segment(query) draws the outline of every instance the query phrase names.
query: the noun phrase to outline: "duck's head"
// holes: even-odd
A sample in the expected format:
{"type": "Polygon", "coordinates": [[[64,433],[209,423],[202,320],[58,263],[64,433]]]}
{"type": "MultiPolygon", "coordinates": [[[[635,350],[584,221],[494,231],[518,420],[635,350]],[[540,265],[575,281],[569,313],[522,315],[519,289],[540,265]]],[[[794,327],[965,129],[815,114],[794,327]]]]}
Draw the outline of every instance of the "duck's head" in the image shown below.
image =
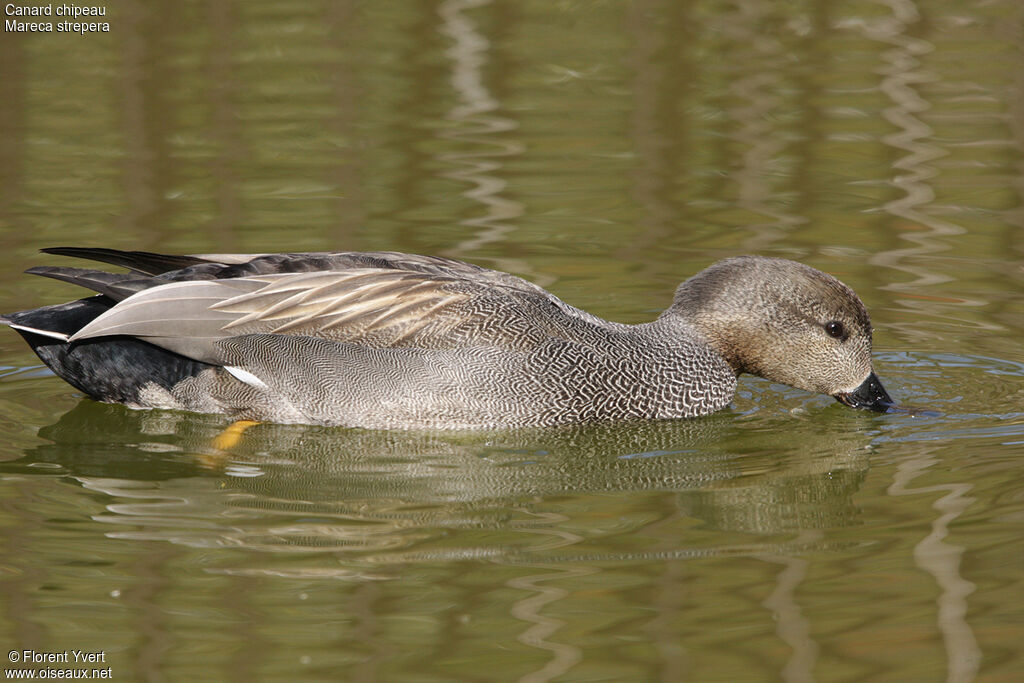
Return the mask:
{"type": "Polygon", "coordinates": [[[830,395],[845,405],[885,412],[895,405],[873,371],[871,358],[872,330],[867,310],[854,291],[830,275],[790,260],[743,255],[718,262],[678,286],[672,306],[663,315],[680,317],[696,327],[738,373],[746,372],[805,390],[830,395]]]}

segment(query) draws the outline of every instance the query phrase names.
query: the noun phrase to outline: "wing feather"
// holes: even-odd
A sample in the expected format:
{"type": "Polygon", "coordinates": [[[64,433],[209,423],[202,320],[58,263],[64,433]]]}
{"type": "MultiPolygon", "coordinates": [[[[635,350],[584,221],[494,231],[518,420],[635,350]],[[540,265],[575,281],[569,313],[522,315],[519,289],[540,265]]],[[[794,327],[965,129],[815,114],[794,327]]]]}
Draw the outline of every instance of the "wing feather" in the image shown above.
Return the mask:
{"type": "Polygon", "coordinates": [[[134,268],[127,276],[68,269],[44,269],[38,272],[96,289],[120,301],[70,337],[70,341],[113,335],[134,336],[194,359],[215,364],[220,354],[218,343],[229,337],[250,334],[276,334],[317,337],[374,347],[406,346],[447,350],[472,345],[528,350],[549,337],[579,338],[599,329],[610,331],[621,327],[568,305],[536,285],[512,275],[445,258],[386,252],[331,252],[279,254],[226,254],[183,257],[144,253],[60,248],[57,253],[94,259],[134,268]]]}
{"type": "Polygon", "coordinates": [[[459,280],[455,278],[391,270],[364,268],[338,272],[279,275],[260,278],[268,284],[258,290],[241,294],[212,305],[213,310],[237,316],[223,328],[236,334],[262,332],[321,336],[337,340],[370,342],[373,337],[379,342],[387,337],[399,334],[398,328],[438,311],[445,305],[467,300],[472,296],[471,292],[459,291],[459,280]]]}
{"type": "Polygon", "coordinates": [[[441,349],[457,343],[445,334],[460,326],[473,326],[472,312],[458,307],[490,292],[489,288],[453,277],[391,270],[366,268],[337,272],[293,273],[234,279],[174,282],[145,289],[106,311],[71,337],[70,341],[113,335],[134,336],[203,362],[217,362],[220,353],[215,343],[230,336],[265,333],[310,336],[374,346],[414,345],[441,349]]]}

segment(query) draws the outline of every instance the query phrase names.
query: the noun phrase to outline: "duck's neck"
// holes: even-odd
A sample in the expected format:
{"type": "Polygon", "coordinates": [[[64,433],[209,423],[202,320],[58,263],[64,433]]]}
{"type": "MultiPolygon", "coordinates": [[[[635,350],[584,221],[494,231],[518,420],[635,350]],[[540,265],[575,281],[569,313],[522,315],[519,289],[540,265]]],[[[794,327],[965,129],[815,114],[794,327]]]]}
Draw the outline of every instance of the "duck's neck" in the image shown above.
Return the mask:
{"type": "Polygon", "coordinates": [[[648,324],[651,330],[663,338],[679,337],[684,338],[700,337],[726,361],[737,375],[746,372],[755,372],[746,361],[744,352],[746,336],[740,326],[730,324],[729,320],[724,320],[707,315],[701,315],[699,311],[692,314],[682,314],[673,307],[664,312],[655,320],[648,324]]]}

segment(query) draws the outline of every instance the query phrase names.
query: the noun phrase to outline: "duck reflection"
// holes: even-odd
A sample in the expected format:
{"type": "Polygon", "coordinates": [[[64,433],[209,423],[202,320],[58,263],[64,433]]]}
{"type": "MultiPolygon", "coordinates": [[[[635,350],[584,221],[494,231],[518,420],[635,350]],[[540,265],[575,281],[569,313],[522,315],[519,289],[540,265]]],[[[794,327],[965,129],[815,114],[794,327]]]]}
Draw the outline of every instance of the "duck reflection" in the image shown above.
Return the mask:
{"type": "MultiPolygon", "coordinates": [[[[107,493],[115,499],[97,520],[125,526],[116,536],[169,540],[197,545],[226,545],[290,551],[335,549],[357,553],[392,552],[443,536],[448,529],[505,529],[528,511],[556,501],[566,523],[596,524],[588,535],[619,534],[667,515],[686,519],[698,529],[772,535],[856,524],[858,512],[851,498],[866,474],[869,438],[845,425],[793,417],[790,430],[758,430],[752,416],[721,415],[697,420],[474,432],[379,431],[264,424],[249,428],[230,452],[211,446],[226,424],[214,416],[130,409],[85,401],[39,434],[51,443],[29,449],[22,459],[2,465],[9,472],[37,462],[58,465],[88,488],[107,493]],[[816,444],[812,450],[794,444],[816,444]]],[[[492,537],[472,535],[473,548],[432,548],[455,556],[508,555],[525,550],[500,533],[492,537]]],[[[842,423],[841,408],[823,412],[842,423]]]]}

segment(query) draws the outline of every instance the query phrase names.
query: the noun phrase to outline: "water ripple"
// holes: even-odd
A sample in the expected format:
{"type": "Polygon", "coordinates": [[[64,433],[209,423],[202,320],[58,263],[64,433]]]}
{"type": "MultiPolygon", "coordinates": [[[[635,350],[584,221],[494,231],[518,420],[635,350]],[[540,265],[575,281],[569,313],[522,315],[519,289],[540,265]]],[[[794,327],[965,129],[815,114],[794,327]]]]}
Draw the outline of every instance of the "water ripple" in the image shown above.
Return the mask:
{"type": "MultiPolygon", "coordinates": [[[[466,11],[490,4],[490,0],[446,0],[438,9],[442,22],[439,31],[454,42],[446,54],[451,61],[451,84],[459,102],[446,115],[455,128],[441,131],[438,136],[458,144],[464,150],[446,152],[437,156],[447,167],[456,166],[455,170],[442,173],[444,177],[471,184],[471,188],[461,194],[484,207],[484,215],[463,219],[459,223],[474,229],[472,237],[462,240],[447,251],[453,256],[464,257],[486,245],[503,240],[515,227],[507,222],[524,214],[524,208],[521,202],[502,196],[508,182],[495,174],[503,168],[500,158],[521,155],[525,149],[520,141],[504,139],[500,135],[517,129],[519,124],[515,120],[495,114],[500,105],[485,83],[483,69],[486,64],[491,43],[467,15],[466,11]]],[[[492,260],[498,268],[528,275],[532,270],[527,262],[508,258],[490,258],[474,253],[475,260],[492,260]]],[[[542,285],[550,284],[549,280],[534,278],[542,285]]]]}
{"type": "Polygon", "coordinates": [[[950,527],[977,500],[968,494],[974,486],[965,482],[913,487],[910,483],[940,462],[939,458],[923,454],[908,458],[898,466],[888,493],[894,496],[911,496],[943,493],[931,506],[940,514],[931,522],[931,531],[914,546],[913,556],[916,563],[933,577],[941,592],[937,599],[937,625],[945,644],[947,660],[947,682],[952,683],[964,683],[974,680],[981,664],[981,652],[972,628],[967,621],[968,607],[967,599],[978,587],[963,577],[960,570],[965,551],[965,547],[948,542],[950,527]]]}
{"type": "Polygon", "coordinates": [[[882,111],[883,117],[897,128],[897,132],[882,136],[882,142],[904,154],[893,165],[898,172],[890,183],[905,195],[886,203],[882,209],[907,223],[898,233],[899,238],[914,245],[901,249],[892,249],[876,254],[870,262],[907,273],[915,277],[913,281],[891,284],[884,288],[900,291],[912,290],[948,281],[952,276],[929,268],[915,259],[922,256],[952,249],[951,245],[942,239],[965,232],[963,228],[928,214],[923,209],[934,201],[935,193],[928,181],[938,174],[929,163],[948,155],[947,151],[933,142],[934,132],[918,115],[931,109],[931,105],[919,92],[917,86],[934,80],[934,76],[921,69],[920,57],[933,51],[935,47],[930,42],[910,36],[908,32],[922,20],[917,4],[911,0],[883,0],[882,4],[892,10],[890,15],[861,25],[864,34],[871,39],[893,46],[881,56],[887,64],[881,71],[883,78],[878,88],[894,103],[882,111]]]}

